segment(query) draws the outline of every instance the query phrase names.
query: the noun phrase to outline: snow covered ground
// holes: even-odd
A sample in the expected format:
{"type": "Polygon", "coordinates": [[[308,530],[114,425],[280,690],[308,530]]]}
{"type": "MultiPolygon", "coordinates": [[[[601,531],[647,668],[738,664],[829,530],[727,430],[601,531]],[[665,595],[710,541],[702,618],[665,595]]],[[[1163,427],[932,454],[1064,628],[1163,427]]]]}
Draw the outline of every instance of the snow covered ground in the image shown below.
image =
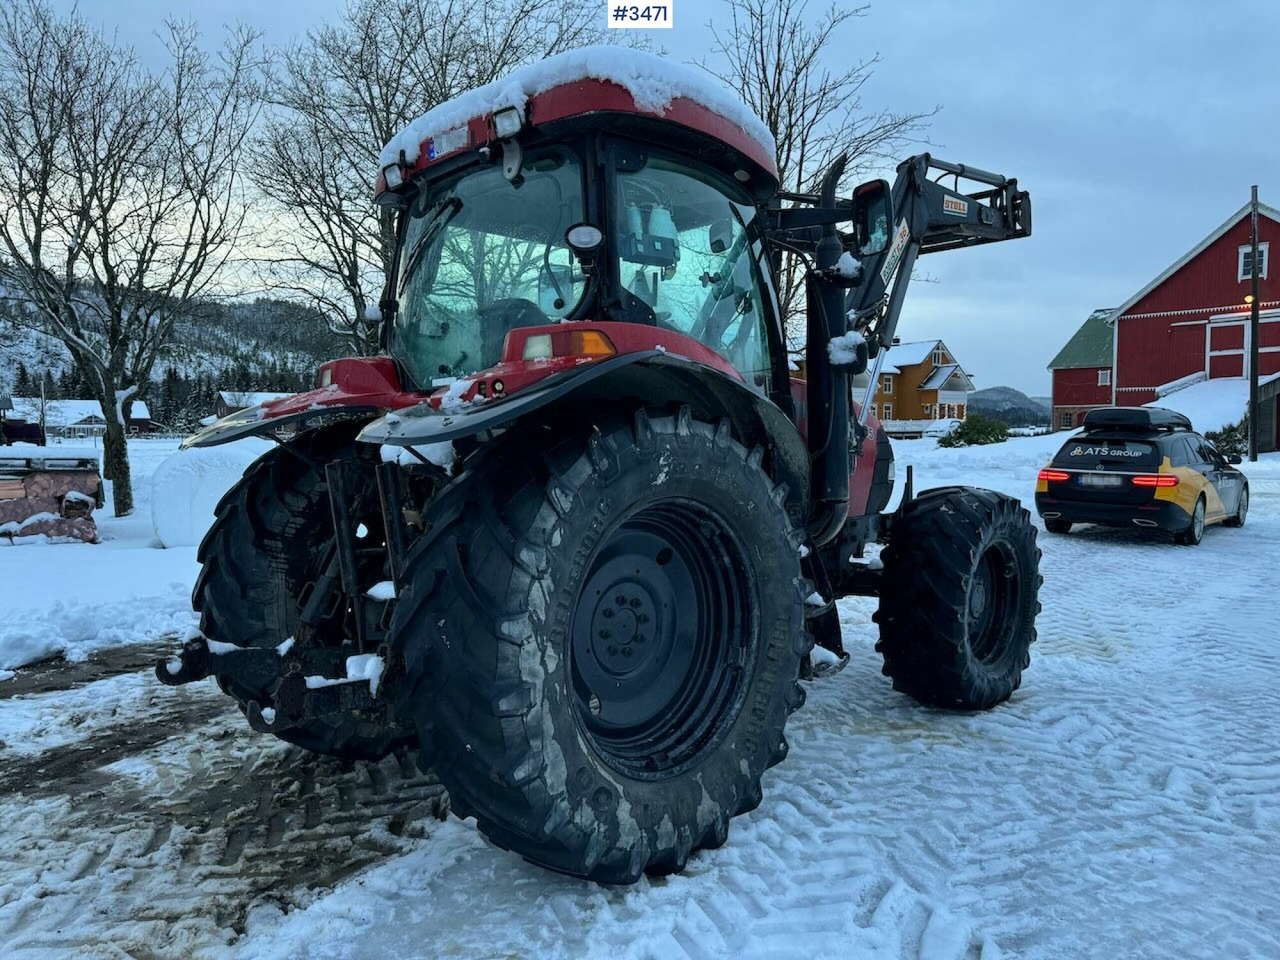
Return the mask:
{"type": "MultiPolygon", "coordinates": [[[[210,684],[169,690],[142,671],[151,647],[121,646],[187,627],[195,548],[157,549],[145,506],[134,519],[103,522],[104,545],[0,547],[0,651],[16,637],[56,631],[80,664],[23,670],[0,687],[0,818],[7,843],[0,875],[0,939],[9,955],[312,957],[982,957],[1275,957],[1280,945],[1280,656],[1274,597],[1280,593],[1280,455],[1245,468],[1254,494],[1248,525],[1241,530],[1210,528],[1200,548],[1180,548],[1133,532],[1084,529],[1062,538],[1041,533],[1044,609],[1031,665],[1013,701],[987,714],[953,715],[922,708],[891,691],[873,649],[872,600],[841,602],[850,667],[809,687],[809,702],[790,723],[791,756],[767,776],[762,808],[734,823],[727,846],[694,857],[684,875],[612,890],[548,874],[486,845],[468,823],[438,821],[439,787],[396,758],[356,769],[307,757],[252,732],[210,684]]],[[[1063,438],[1018,438],[997,446],[944,450],[931,439],[895,443],[900,465],[915,463],[917,486],[977,483],[1029,499],[1036,472],[1063,438]]],[[[135,472],[153,471],[170,450],[159,445],[135,450],[135,472]]]]}

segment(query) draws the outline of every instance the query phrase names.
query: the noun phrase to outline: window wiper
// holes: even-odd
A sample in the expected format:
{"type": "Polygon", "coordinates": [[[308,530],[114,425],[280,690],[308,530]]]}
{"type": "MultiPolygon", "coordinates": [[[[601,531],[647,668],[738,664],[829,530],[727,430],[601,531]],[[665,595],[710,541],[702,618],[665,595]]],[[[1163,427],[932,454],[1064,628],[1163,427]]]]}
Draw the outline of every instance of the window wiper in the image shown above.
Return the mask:
{"type": "Polygon", "coordinates": [[[424,253],[439,231],[452,220],[463,207],[463,203],[458,197],[452,197],[440,203],[435,213],[433,221],[426,227],[408,255],[399,285],[399,293],[403,292],[409,280],[414,273],[424,253]]]}

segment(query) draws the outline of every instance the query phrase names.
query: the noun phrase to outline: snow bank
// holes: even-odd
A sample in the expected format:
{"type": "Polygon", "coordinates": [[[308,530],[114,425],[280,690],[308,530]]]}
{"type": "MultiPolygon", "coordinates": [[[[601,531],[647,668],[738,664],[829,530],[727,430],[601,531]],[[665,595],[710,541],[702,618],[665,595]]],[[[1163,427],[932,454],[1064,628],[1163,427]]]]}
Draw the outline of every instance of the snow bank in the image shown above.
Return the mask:
{"type": "Polygon", "coordinates": [[[461,126],[473,118],[512,106],[524,110],[529,98],[561,85],[587,79],[614,82],[629,92],[639,110],[661,116],[677,97],[692,100],[736,124],[772,158],[777,148],[769,129],[742,101],[736,92],[708,73],[649,53],[612,46],[596,45],[569,51],[517,69],[504,77],[474,89],[436,107],[410,123],[383,147],[379,163],[384,167],[397,161],[402,150],[409,164],[416,162],[422,141],[461,126]]]}
{"type": "MultiPolygon", "coordinates": [[[[1190,419],[1195,430],[1202,433],[1217,431],[1240,422],[1246,414],[1249,395],[1249,380],[1241,378],[1219,378],[1203,381],[1184,387],[1145,406],[1165,408],[1183,414],[1190,419]]],[[[1280,376],[1276,374],[1268,377],[1262,377],[1259,383],[1267,383],[1280,376]]]]}
{"type": "MultiPolygon", "coordinates": [[[[7,617],[0,621],[0,673],[59,655],[71,661],[82,661],[94,650],[154,640],[167,636],[181,636],[190,631],[195,621],[191,608],[189,582],[170,584],[163,595],[123,600],[99,604],[82,602],[75,597],[75,573],[65,551],[56,545],[32,544],[6,553],[5,560],[21,551],[28,563],[47,568],[44,584],[51,596],[61,589],[64,599],[35,614],[7,617]],[[65,578],[59,578],[57,570],[65,571],[65,578]]],[[[130,571],[121,569],[122,593],[130,571]]],[[[100,551],[102,547],[85,547],[86,551],[100,551]]]]}
{"type": "Polygon", "coordinates": [[[240,479],[246,469],[261,455],[275,445],[270,441],[258,438],[248,438],[216,447],[181,450],[171,455],[158,466],[152,479],[151,514],[156,537],[163,547],[197,546],[212,522],[215,507],[223,494],[240,479]]]}

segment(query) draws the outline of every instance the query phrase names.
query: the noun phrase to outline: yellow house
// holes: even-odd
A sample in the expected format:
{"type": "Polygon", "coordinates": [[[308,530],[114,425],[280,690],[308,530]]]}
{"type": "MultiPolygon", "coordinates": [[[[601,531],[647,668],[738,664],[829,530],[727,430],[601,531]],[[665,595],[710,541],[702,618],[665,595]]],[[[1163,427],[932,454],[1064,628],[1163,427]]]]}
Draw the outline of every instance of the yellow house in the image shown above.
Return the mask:
{"type": "Polygon", "coordinates": [[[942,419],[964,419],[966,415],[967,395],[975,389],[973,382],[941,340],[928,340],[903,343],[895,340],[885,357],[880,373],[871,413],[887,424],[888,432],[921,432],[926,424],[942,419]]]}

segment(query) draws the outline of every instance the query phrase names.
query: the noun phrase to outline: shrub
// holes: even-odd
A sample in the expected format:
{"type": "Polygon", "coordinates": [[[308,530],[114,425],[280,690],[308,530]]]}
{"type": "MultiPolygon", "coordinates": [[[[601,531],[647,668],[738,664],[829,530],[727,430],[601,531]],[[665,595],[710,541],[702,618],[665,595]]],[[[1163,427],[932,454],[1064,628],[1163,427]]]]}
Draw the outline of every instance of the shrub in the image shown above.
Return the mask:
{"type": "Polygon", "coordinates": [[[1008,437],[1008,427],[1003,423],[979,414],[971,414],[958,427],[938,440],[939,447],[960,447],[1004,442],[1008,437]]]}
{"type": "Polygon", "coordinates": [[[1231,455],[1248,456],[1249,426],[1247,414],[1238,424],[1229,425],[1220,430],[1205,432],[1204,436],[1221,452],[1225,455],[1231,455]]]}

